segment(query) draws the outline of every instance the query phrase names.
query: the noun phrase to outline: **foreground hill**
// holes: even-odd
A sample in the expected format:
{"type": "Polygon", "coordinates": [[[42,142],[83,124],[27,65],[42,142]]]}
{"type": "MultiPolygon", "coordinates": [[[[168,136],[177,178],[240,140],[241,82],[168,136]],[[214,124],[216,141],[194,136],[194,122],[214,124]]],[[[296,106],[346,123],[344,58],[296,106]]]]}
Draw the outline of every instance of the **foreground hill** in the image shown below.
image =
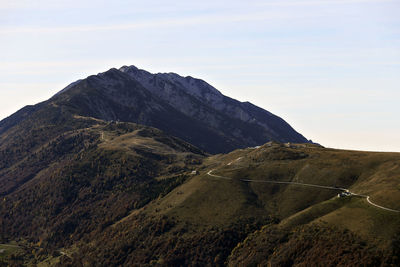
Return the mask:
{"type": "Polygon", "coordinates": [[[169,134],[180,138],[210,153],[228,152],[238,148],[262,144],[270,140],[282,142],[309,142],[282,119],[265,110],[246,102],[240,102],[225,96],[204,81],[190,77],[182,77],[174,73],[162,74],[152,74],[132,66],[114,69],[74,82],[47,101],[34,106],[28,106],[0,122],[0,136],[8,135],[7,131],[27,121],[34,121],[35,125],[24,125],[31,128],[43,125],[43,121],[54,115],[48,112],[59,113],[69,112],[75,115],[95,118],[107,121],[116,121],[133,122],[158,128],[169,134]]]}
{"type": "Polygon", "coordinates": [[[237,150],[229,154],[208,157],[198,169],[201,173],[191,177],[165,195],[160,195],[142,208],[136,209],[102,230],[85,237],[63,250],[69,255],[56,258],[61,265],[80,266],[154,265],[169,266],[189,265],[194,266],[215,265],[246,266],[265,265],[282,266],[295,265],[308,266],[318,264],[331,266],[348,265],[398,266],[399,262],[400,242],[400,154],[350,151],[327,149],[310,144],[292,145],[269,143],[260,147],[237,150]],[[347,191],[354,194],[338,198],[338,193],[347,191]],[[378,204],[381,208],[370,203],[378,204]]]}
{"type": "MultiPolygon", "coordinates": [[[[348,265],[398,266],[400,246],[400,154],[351,151],[327,149],[311,144],[290,144],[268,143],[260,147],[236,150],[228,154],[221,154],[208,157],[198,149],[178,139],[170,137],[155,129],[128,123],[108,123],[103,121],[78,117],[92,126],[63,134],[11,167],[2,173],[3,177],[16,177],[22,170],[35,172],[34,178],[4,194],[0,212],[2,220],[2,240],[13,246],[18,245],[17,257],[7,258],[7,262],[69,266],[196,266],[213,265],[217,266],[292,265],[310,266],[316,263],[329,266],[348,265]],[[43,161],[46,166],[38,172],[34,167],[43,161]],[[347,191],[344,197],[336,196],[347,191]],[[47,161],[50,157],[58,160],[47,161]]],[[[5,247],[8,251],[16,247],[5,247]]]]}
{"type": "Polygon", "coordinates": [[[205,155],[202,151],[179,139],[167,135],[156,129],[130,123],[110,123],[95,119],[77,116],[75,125],[84,124],[88,127],[66,131],[36,146],[27,155],[15,156],[11,146],[1,152],[9,154],[11,159],[19,159],[10,161],[8,157],[1,157],[0,179],[2,199],[0,207],[1,239],[5,241],[26,239],[31,244],[43,245],[45,247],[58,247],[72,244],[87,234],[102,230],[126,215],[132,210],[141,207],[153,199],[167,193],[187,178],[186,172],[200,164],[205,155]]]}

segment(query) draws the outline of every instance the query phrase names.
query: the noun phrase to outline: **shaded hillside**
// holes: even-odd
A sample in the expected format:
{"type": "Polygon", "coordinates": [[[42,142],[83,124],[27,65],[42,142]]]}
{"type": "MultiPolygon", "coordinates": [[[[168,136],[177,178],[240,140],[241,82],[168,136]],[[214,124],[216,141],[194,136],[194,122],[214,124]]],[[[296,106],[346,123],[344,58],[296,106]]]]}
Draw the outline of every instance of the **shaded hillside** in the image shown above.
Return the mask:
{"type": "Polygon", "coordinates": [[[289,231],[273,226],[267,226],[260,230],[248,236],[245,241],[237,246],[233,251],[228,260],[228,266],[311,266],[315,265],[330,266],[397,266],[400,262],[397,256],[400,251],[398,244],[392,243],[391,249],[384,249],[361,238],[355,234],[347,230],[325,225],[317,224],[301,226],[289,231]]]}
{"type": "MultiPolygon", "coordinates": [[[[187,171],[201,163],[204,153],[196,148],[174,137],[168,136],[156,129],[129,123],[109,123],[88,118],[78,117],[76,121],[85,122],[87,127],[64,132],[46,142],[34,146],[28,155],[17,161],[9,162],[6,157],[2,157],[0,179],[2,186],[2,200],[0,208],[2,239],[7,240],[26,239],[35,244],[42,244],[47,247],[64,246],[80,239],[86,234],[102,230],[128,214],[130,211],[141,207],[153,199],[166,194],[175,187],[185,181],[187,171]]],[[[14,151],[5,149],[12,157],[14,151]]]]}
{"type": "Polygon", "coordinates": [[[168,103],[186,115],[201,121],[210,127],[219,129],[226,134],[231,131],[234,138],[244,141],[246,147],[264,143],[268,140],[273,140],[281,142],[295,142],[300,143],[309,142],[303,136],[295,131],[284,120],[273,114],[248,102],[241,102],[224,95],[215,88],[203,80],[194,78],[190,76],[184,77],[174,73],[162,73],[152,74],[144,70],[139,69],[134,66],[124,66],[119,69],[140,83],[148,90],[168,103]]]}

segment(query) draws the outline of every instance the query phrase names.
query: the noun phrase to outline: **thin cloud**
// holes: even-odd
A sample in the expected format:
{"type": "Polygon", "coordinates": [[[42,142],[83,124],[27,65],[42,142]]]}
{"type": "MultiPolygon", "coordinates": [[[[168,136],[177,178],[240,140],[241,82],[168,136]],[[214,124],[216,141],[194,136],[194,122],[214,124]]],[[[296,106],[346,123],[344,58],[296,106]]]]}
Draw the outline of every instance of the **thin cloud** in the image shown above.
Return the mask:
{"type": "MultiPolygon", "coordinates": [[[[134,30],[152,28],[159,28],[174,27],[194,25],[201,25],[223,23],[221,24],[240,22],[249,22],[275,20],[288,20],[323,17],[323,15],[317,13],[309,12],[303,15],[295,14],[283,11],[279,13],[275,10],[270,10],[265,12],[238,14],[230,14],[222,13],[210,15],[201,15],[189,17],[157,19],[141,21],[115,24],[91,25],[57,26],[30,26],[32,25],[18,26],[0,27],[0,34],[28,33],[43,34],[78,32],[109,31],[130,30],[134,30]]],[[[307,0],[305,1],[275,1],[261,2],[254,5],[257,7],[265,7],[269,6],[276,7],[299,6],[343,5],[358,3],[372,3],[393,2],[393,0],[307,0]]],[[[17,8],[38,8],[40,5],[32,5],[31,1],[22,3],[14,2],[7,2],[4,4],[0,2],[0,9],[17,8]]],[[[67,6],[69,2],[63,2],[47,6],[49,8],[59,8],[67,6]]]]}
{"type": "Polygon", "coordinates": [[[319,5],[317,6],[326,5],[345,5],[361,3],[372,3],[393,2],[397,2],[394,0],[313,0],[315,1],[312,0],[308,1],[284,1],[268,2],[259,4],[259,6],[314,6],[319,5]]]}
{"type": "MultiPolygon", "coordinates": [[[[189,25],[198,25],[222,23],[224,24],[229,23],[262,21],[275,20],[289,20],[305,18],[304,16],[282,13],[281,14],[274,12],[264,12],[256,14],[252,13],[246,14],[237,14],[207,15],[191,17],[177,18],[171,18],[155,20],[143,21],[119,24],[99,25],[80,25],[74,26],[38,27],[27,26],[7,27],[0,28],[0,34],[23,33],[37,33],[41,34],[54,33],[77,32],[106,31],[131,30],[153,28],[188,26],[189,25]]],[[[322,15],[313,15],[313,17],[319,17],[322,15]]]]}
{"type": "Polygon", "coordinates": [[[39,8],[43,7],[50,8],[60,8],[73,5],[69,4],[65,1],[37,1],[39,0],[33,1],[29,0],[29,1],[24,0],[26,1],[18,0],[20,1],[6,0],[1,0],[0,3],[0,10],[19,9],[39,8]]]}

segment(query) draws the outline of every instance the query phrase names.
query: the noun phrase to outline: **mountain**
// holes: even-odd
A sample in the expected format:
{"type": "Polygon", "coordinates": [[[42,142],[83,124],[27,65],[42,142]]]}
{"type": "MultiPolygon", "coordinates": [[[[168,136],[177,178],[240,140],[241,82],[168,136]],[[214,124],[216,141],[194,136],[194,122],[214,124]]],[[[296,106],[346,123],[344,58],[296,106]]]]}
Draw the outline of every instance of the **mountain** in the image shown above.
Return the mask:
{"type": "Polygon", "coordinates": [[[151,74],[132,66],[115,69],[74,82],[47,101],[24,108],[0,122],[0,266],[270,266],[356,265],[369,266],[400,266],[400,153],[381,153],[328,149],[309,142],[278,117],[248,103],[242,103],[224,96],[204,81],[175,74],[151,74]]]}
{"type": "Polygon", "coordinates": [[[271,139],[294,141],[308,141],[281,119],[248,103],[243,103],[226,97],[203,81],[191,78],[184,78],[175,74],[173,79],[167,79],[170,75],[154,74],[156,84],[147,79],[151,74],[132,67],[124,67],[119,70],[113,69],[72,83],[47,101],[31,106],[27,106],[0,122],[0,211],[1,241],[26,240],[33,249],[37,246],[54,251],[56,247],[71,245],[84,237],[101,231],[133,210],[144,206],[153,199],[164,195],[191,176],[187,174],[200,164],[207,154],[193,144],[213,154],[251,145],[255,145],[271,139]],[[147,75],[135,76],[134,70],[147,75]],[[169,92],[160,92],[169,88],[169,92]]]}
{"type": "MultiPolygon", "coordinates": [[[[174,73],[164,73],[152,74],[144,70],[140,70],[134,66],[123,66],[120,70],[139,82],[155,95],[165,100],[171,105],[186,115],[208,124],[208,127],[220,129],[219,131],[226,129],[230,131],[234,139],[242,140],[246,143],[245,147],[264,143],[270,140],[281,142],[295,142],[300,143],[309,142],[305,138],[293,130],[285,121],[269,112],[258,107],[248,102],[241,102],[223,95],[216,89],[202,80],[193,78],[189,76],[185,77],[180,76],[174,73]],[[220,124],[226,119],[228,123],[220,124]],[[258,127],[261,127],[260,131],[257,133],[258,127]]],[[[224,134],[229,135],[225,130],[224,134]]]]}
{"type": "Polygon", "coordinates": [[[309,141],[290,127],[285,121],[269,112],[247,102],[243,103],[225,96],[204,81],[190,77],[182,77],[174,73],[162,74],[152,74],[132,66],[114,69],[74,82],[47,101],[38,105],[26,107],[8,118],[0,122],[0,134],[23,121],[28,120],[50,106],[57,107],[58,112],[69,112],[76,115],[95,118],[107,121],[120,121],[131,122],[151,126],[162,130],[167,133],[180,138],[210,153],[219,153],[232,151],[233,149],[259,145],[271,140],[282,142],[292,142],[303,143],[309,141]]]}

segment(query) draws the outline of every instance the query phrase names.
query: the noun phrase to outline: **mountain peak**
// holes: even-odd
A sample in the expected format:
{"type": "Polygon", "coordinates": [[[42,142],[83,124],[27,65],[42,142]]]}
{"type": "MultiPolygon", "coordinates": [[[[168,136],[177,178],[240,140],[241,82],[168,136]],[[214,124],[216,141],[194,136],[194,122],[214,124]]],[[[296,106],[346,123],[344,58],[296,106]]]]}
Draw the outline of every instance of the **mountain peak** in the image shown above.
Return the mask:
{"type": "Polygon", "coordinates": [[[156,93],[160,91],[160,87],[167,87],[172,86],[177,90],[183,93],[189,94],[204,101],[219,102],[222,96],[221,92],[203,80],[195,78],[188,76],[185,77],[173,72],[163,73],[158,73],[154,74],[144,70],[140,69],[133,65],[129,66],[122,66],[119,70],[127,74],[144,85],[145,88],[153,89],[156,93]]]}
{"type": "Polygon", "coordinates": [[[118,121],[132,122],[157,128],[197,146],[205,151],[213,153],[229,152],[233,149],[259,145],[271,140],[282,142],[302,143],[309,142],[282,119],[263,109],[247,102],[241,102],[226,96],[205,81],[189,76],[184,77],[172,72],[154,74],[131,65],[122,67],[118,69],[112,68],[107,71],[77,81],[69,85],[52,98],[48,103],[64,111],[68,110],[75,115],[90,117],[107,121],[118,121]]]}
{"type": "Polygon", "coordinates": [[[127,73],[128,72],[135,71],[139,71],[139,68],[135,67],[137,66],[132,65],[126,66],[128,65],[125,65],[121,67],[120,66],[119,71],[127,73]]]}
{"type": "Polygon", "coordinates": [[[128,65],[130,66],[123,65],[125,66],[120,67],[119,70],[120,71],[124,73],[134,77],[135,76],[142,74],[152,75],[151,73],[142,69],[140,69],[133,65],[128,65]]]}

